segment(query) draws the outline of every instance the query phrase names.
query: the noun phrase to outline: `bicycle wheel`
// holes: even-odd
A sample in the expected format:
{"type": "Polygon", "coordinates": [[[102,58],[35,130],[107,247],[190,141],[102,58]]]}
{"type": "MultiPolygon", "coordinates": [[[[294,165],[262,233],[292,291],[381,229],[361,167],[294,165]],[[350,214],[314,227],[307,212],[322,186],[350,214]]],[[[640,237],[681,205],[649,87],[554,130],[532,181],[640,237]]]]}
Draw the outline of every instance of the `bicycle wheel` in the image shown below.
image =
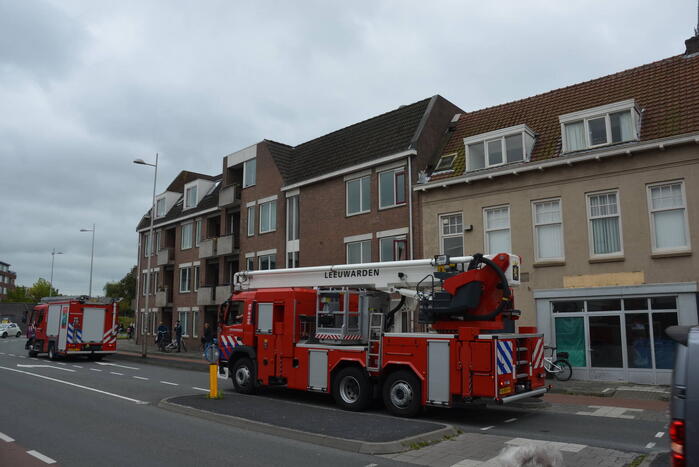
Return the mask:
{"type": "Polygon", "coordinates": [[[572,368],[570,364],[565,360],[561,360],[559,359],[552,363],[555,369],[554,374],[555,378],[560,381],[565,381],[569,380],[572,376],[572,368]]]}

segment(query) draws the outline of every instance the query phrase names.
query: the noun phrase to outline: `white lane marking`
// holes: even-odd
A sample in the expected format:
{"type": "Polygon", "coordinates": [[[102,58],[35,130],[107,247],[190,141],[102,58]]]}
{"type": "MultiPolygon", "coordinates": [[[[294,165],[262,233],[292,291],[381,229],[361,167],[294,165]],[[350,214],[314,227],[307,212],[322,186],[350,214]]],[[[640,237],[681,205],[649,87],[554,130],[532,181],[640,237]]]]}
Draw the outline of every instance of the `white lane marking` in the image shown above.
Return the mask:
{"type": "Polygon", "coordinates": [[[135,367],[128,366],[111,363],[99,362],[95,362],[99,365],[106,366],[112,366],[122,368],[135,370],[139,370],[139,368],[135,367]]]}
{"type": "Polygon", "coordinates": [[[72,365],[73,367],[82,369],[83,367],[79,365],[72,365]]]}
{"type": "Polygon", "coordinates": [[[613,388],[608,388],[610,387],[606,388],[601,392],[605,393],[609,392],[613,390],[613,388]]]}
{"type": "Polygon", "coordinates": [[[655,444],[654,442],[649,442],[645,447],[648,449],[654,448],[655,444]]]}
{"type": "Polygon", "coordinates": [[[508,423],[509,423],[513,422],[517,420],[517,418],[512,418],[508,419],[503,422],[508,423]]]}
{"type": "Polygon", "coordinates": [[[146,377],[136,376],[132,376],[132,378],[143,380],[148,380],[150,379],[146,377]]]}
{"type": "Polygon", "coordinates": [[[378,467],[378,464],[372,463],[370,464],[368,464],[364,467],[378,467]]]}
{"type": "Polygon", "coordinates": [[[14,440],[14,439],[8,436],[1,432],[0,433],[0,440],[2,440],[5,442],[13,442],[14,440]]]}
{"type": "Polygon", "coordinates": [[[57,367],[49,365],[33,365],[17,364],[17,367],[28,368],[51,368],[60,370],[64,371],[75,372],[75,370],[69,369],[67,368],[57,367]]]}
{"type": "Polygon", "coordinates": [[[636,417],[632,415],[625,414],[625,412],[643,412],[643,409],[637,409],[617,407],[607,406],[601,406],[591,405],[587,407],[597,409],[592,412],[580,411],[576,412],[577,415],[582,415],[604,417],[616,418],[629,419],[633,419],[636,417]]]}
{"type": "Polygon", "coordinates": [[[56,362],[57,364],[62,365],[66,365],[66,363],[60,362],[56,362]]]}
{"type": "Polygon", "coordinates": [[[39,361],[39,359],[35,357],[31,357],[32,360],[39,361]]]}
{"type": "Polygon", "coordinates": [[[109,372],[110,374],[123,376],[124,375],[123,373],[115,372],[109,372]]]}
{"type": "Polygon", "coordinates": [[[495,427],[493,426],[488,426],[486,427],[480,428],[481,431],[486,431],[491,429],[495,427]]]}
{"type": "Polygon", "coordinates": [[[25,371],[6,367],[0,366],[0,369],[11,371],[28,375],[43,379],[52,381],[87,390],[110,396],[125,400],[139,404],[148,404],[148,402],[143,401],[97,389],[58,379],[25,371]]]}
{"type": "Polygon", "coordinates": [[[663,437],[664,433],[665,432],[657,432],[655,436],[656,438],[660,438],[663,437]]]}
{"type": "Polygon", "coordinates": [[[450,467],[475,467],[480,466],[490,461],[480,461],[468,459],[464,459],[453,465],[450,467]]]}
{"type": "Polygon", "coordinates": [[[90,369],[91,371],[95,371],[99,372],[103,371],[101,369],[91,368],[90,369]]]}
{"type": "Polygon", "coordinates": [[[42,461],[47,464],[53,464],[57,462],[53,459],[38,452],[34,450],[31,450],[26,453],[42,461]]]}
{"type": "Polygon", "coordinates": [[[522,438],[515,438],[504,443],[508,445],[519,446],[531,445],[538,446],[546,446],[557,450],[577,453],[587,447],[587,445],[560,442],[556,442],[522,438]]]}
{"type": "Polygon", "coordinates": [[[209,389],[202,388],[198,387],[192,387],[192,389],[198,390],[200,391],[209,392],[209,389]]]}
{"type": "Polygon", "coordinates": [[[5,353],[4,352],[0,352],[0,355],[5,355],[5,353]]]}
{"type": "Polygon", "coordinates": [[[10,356],[15,357],[15,354],[9,353],[11,354],[7,354],[10,356]]]}
{"type": "Polygon", "coordinates": [[[669,393],[669,391],[665,389],[655,387],[641,386],[621,386],[616,388],[617,391],[633,391],[644,392],[665,393],[669,393]]]}
{"type": "Polygon", "coordinates": [[[18,355],[19,358],[26,358],[26,356],[22,355],[18,355]]]}
{"type": "Polygon", "coordinates": [[[161,381],[159,382],[164,384],[177,386],[179,385],[178,383],[174,383],[165,381],[161,381]]]}

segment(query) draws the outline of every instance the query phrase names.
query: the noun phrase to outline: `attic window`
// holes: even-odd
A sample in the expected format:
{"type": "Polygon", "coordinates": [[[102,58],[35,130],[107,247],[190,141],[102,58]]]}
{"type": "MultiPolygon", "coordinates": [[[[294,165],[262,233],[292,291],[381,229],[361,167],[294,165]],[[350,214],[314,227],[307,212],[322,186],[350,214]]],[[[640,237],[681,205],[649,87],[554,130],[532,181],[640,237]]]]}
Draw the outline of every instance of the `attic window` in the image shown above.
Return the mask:
{"type": "Polygon", "coordinates": [[[469,137],[464,139],[466,150],[467,172],[530,160],[532,150],[535,140],[535,133],[525,125],[516,126],[469,137]]]}
{"type": "Polygon", "coordinates": [[[440,171],[451,170],[456,156],[456,154],[448,154],[450,155],[445,155],[440,158],[435,168],[435,172],[440,171]]]}
{"type": "Polygon", "coordinates": [[[185,198],[184,209],[187,209],[195,207],[197,203],[197,184],[189,187],[185,188],[185,198]]]}
{"type": "Polygon", "coordinates": [[[162,217],[165,216],[166,212],[166,198],[162,197],[164,198],[157,199],[156,204],[156,218],[162,217]]]}
{"type": "Polygon", "coordinates": [[[606,105],[559,116],[563,145],[563,152],[565,153],[577,151],[630,141],[639,140],[640,114],[633,99],[606,105]]]}

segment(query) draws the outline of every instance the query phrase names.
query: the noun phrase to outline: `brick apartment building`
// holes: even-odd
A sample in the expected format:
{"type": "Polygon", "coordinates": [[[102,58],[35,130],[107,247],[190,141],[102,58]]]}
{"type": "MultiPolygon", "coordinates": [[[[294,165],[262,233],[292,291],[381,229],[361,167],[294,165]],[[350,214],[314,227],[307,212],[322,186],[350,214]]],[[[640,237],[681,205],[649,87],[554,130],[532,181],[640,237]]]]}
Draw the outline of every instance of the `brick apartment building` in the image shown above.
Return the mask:
{"type": "Polygon", "coordinates": [[[10,270],[10,264],[0,261],[0,301],[5,300],[7,297],[8,291],[15,289],[16,273],[10,270]]]}
{"type": "Polygon", "coordinates": [[[182,172],[156,200],[155,249],[152,253],[153,297],[148,308],[158,316],[147,326],[143,318],[149,218],[144,217],[138,227],[140,241],[138,270],[144,275],[139,283],[140,332],[153,332],[160,320],[170,327],[178,317],[185,327],[185,335],[194,339],[200,336],[202,323],[215,324],[217,305],[230,296],[234,273],[238,271],[418,258],[422,256],[420,206],[413,187],[439,151],[460,109],[440,96],[433,96],[295,146],[265,140],[224,157],[221,176],[182,172]]]}
{"type": "Polygon", "coordinates": [[[699,243],[699,37],[688,40],[685,54],[518,101],[462,114],[428,182],[418,186],[423,207],[424,254],[511,251],[522,256],[522,285],[516,292],[516,305],[523,310],[521,324],[535,324],[545,333],[548,343],[568,352],[577,378],[669,384],[674,346],[663,330],[673,324],[697,324],[699,259],[693,251],[699,243]]]}

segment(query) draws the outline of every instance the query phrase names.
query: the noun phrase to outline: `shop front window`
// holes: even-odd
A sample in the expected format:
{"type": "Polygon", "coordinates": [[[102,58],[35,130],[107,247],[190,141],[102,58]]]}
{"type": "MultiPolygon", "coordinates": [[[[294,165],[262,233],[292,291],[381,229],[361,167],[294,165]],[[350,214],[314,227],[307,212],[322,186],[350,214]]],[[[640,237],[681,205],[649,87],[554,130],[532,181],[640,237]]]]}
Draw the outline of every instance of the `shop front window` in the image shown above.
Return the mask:
{"type": "Polygon", "coordinates": [[[569,356],[568,360],[571,365],[575,367],[584,367],[587,365],[586,361],[585,342],[584,317],[556,317],[555,322],[556,342],[557,352],[567,352],[569,356]]]}
{"type": "Polygon", "coordinates": [[[623,358],[621,342],[620,316],[589,316],[589,335],[591,352],[590,357],[592,367],[610,368],[623,368],[623,358]]]}
{"type": "Polygon", "coordinates": [[[634,313],[625,315],[628,364],[628,368],[652,368],[652,354],[650,338],[649,322],[647,313],[634,313]]]}
{"type": "Polygon", "coordinates": [[[674,341],[664,332],[667,328],[678,324],[677,313],[652,313],[653,333],[654,338],[653,342],[655,350],[656,369],[672,369],[674,365],[675,349],[674,341]]]}

